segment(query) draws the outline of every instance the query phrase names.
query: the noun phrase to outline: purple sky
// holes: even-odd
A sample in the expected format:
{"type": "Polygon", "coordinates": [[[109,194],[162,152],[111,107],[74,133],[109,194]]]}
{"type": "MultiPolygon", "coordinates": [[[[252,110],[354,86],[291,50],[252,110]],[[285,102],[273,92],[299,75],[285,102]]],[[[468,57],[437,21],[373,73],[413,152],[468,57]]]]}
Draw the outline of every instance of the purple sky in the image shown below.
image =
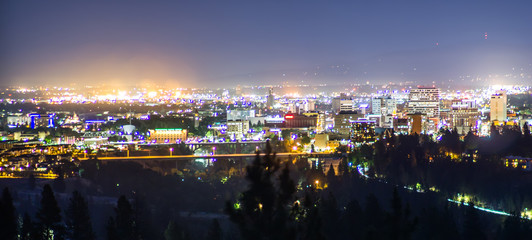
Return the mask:
{"type": "MultiPolygon", "coordinates": [[[[369,1],[230,1],[138,1],[132,0],[96,1],[57,1],[4,0],[0,2],[0,80],[3,85],[54,85],[109,83],[135,85],[147,83],[164,84],[170,86],[232,86],[242,84],[312,83],[414,81],[421,83],[443,82],[464,75],[485,76],[489,74],[532,74],[532,1],[442,1],[419,0],[369,1]]],[[[525,77],[524,82],[532,82],[525,77]]]]}

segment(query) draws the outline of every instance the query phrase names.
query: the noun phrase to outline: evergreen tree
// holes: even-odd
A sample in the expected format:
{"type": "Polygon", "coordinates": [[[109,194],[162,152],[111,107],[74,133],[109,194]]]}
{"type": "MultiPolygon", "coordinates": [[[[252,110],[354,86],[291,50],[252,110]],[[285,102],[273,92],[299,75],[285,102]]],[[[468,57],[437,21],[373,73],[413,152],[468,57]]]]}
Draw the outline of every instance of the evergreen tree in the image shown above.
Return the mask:
{"type": "Polygon", "coordinates": [[[107,223],[106,228],[106,239],[109,240],[119,240],[121,239],[118,235],[116,227],[116,224],[113,217],[110,217],[107,223]]]}
{"type": "Polygon", "coordinates": [[[338,205],[337,201],[332,192],[329,192],[328,196],[320,198],[320,203],[318,207],[320,211],[318,212],[323,220],[323,231],[325,235],[329,238],[334,239],[339,239],[340,227],[339,221],[340,219],[340,212],[338,209],[338,205]]]}
{"type": "Polygon", "coordinates": [[[213,219],[212,223],[207,233],[207,235],[206,240],[219,240],[223,239],[222,229],[221,228],[219,223],[217,219],[213,219]]]}
{"type": "Polygon", "coordinates": [[[362,208],[357,200],[353,200],[348,203],[344,212],[342,216],[342,229],[344,229],[347,236],[357,239],[356,237],[360,235],[362,225],[363,217],[362,208]]]}
{"type": "Polygon", "coordinates": [[[493,121],[492,124],[490,127],[490,137],[493,141],[493,139],[499,137],[500,135],[499,131],[495,125],[495,124],[493,121]]]}
{"type": "Polygon", "coordinates": [[[498,239],[505,240],[521,240],[530,239],[532,231],[530,227],[530,221],[521,219],[519,212],[512,214],[506,218],[503,224],[503,227],[501,235],[498,239]]]}
{"type": "Polygon", "coordinates": [[[364,229],[364,233],[362,233],[365,239],[382,239],[382,232],[376,230],[382,228],[384,221],[384,213],[381,208],[378,199],[373,194],[369,194],[366,199],[366,203],[364,211],[364,218],[363,225],[362,229],[364,229]]]}
{"type": "Polygon", "coordinates": [[[342,176],[344,176],[348,174],[349,172],[347,157],[342,157],[342,158],[339,164],[338,169],[338,174],[342,176]]]}
{"type": "Polygon", "coordinates": [[[333,185],[334,184],[336,179],[336,175],[335,170],[332,163],[331,163],[328,170],[326,175],[327,181],[329,185],[333,185]]]}
{"type": "Polygon", "coordinates": [[[525,122],[524,126],[523,124],[523,131],[522,129],[523,135],[525,138],[526,139],[530,138],[531,135],[530,130],[528,123],[525,122]]]}
{"type": "Polygon", "coordinates": [[[135,195],[134,207],[135,219],[135,228],[134,230],[137,236],[141,238],[145,238],[149,236],[153,236],[157,234],[155,230],[153,229],[151,212],[149,211],[147,203],[143,195],[136,192],[135,195]]]}
{"type": "Polygon", "coordinates": [[[20,229],[20,235],[19,239],[22,240],[29,240],[33,239],[34,233],[34,225],[28,213],[25,213],[23,217],[23,220],[22,225],[20,229]]]}
{"type": "Polygon", "coordinates": [[[55,198],[54,194],[50,185],[46,184],[43,189],[42,193],[41,204],[36,216],[38,221],[40,235],[45,239],[49,239],[60,240],[64,238],[64,227],[61,221],[62,220],[60,212],[61,211],[55,198]]]}
{"type": "Polygon", "coordinates": [[[230,217],[231,221],[235,222],[239,226],[243,239],[256,239],[259,235],[264,239],[292,239],[294,232],[292,219],[289,217],[288,208],[295,192],[295,186],[293,182],[289,177],[288,165],[283,170],[279,178],[279,184],[274,184],[273,179],[280,168],[279,161],[272,152],[269,142],[267,142],[265,154],[262,158],[258,153],[252,164],[246,167],[247,172],[246,177],[250,183],[249,189],[244,192],[238,203],[232,204],[227,201],[226,210],[230,217]]]}
{"type": "Polygon", "coordinates": [[[1,200],[0,201],[0,239],[13,240],[17,238],[17,219],[15,211],[16,211],[13,204],[13,200],[10,193],[7,187],[3,191],[1,200]]]}
{"type": "Polygon", "coordinates": [[[66,222],[70,238],[74,240],[88,240],[95,239],[94,233],[92,229],[92,225],[88,208],[88,204],[80,193],[74,190],[70,199],[70,203],[66,212],[66,222]]]}
{"type": "Polygon", "coordinates": [[[418,231],[416,231],[414,239],[426,239],[439,240],[456,239],[460,239],[460,234],[455,223],[448,206],[444,206],[446,207],[441,211],[434,207],[430,207],[429,209],[423,209],[420,216],[418,231]]]}
{"type": "Polygon", "coordinates": [[[322,219],[319,213],[319,209],[316,206],[312,205],[307,205],[308,216],[304,219],[303,230],[302,234],[301,239],[306,240],[324,240],[326,239],[322,232],[322,219]]]}
{"type": "Polygon", "coordinates": [[[475,206],[473,202],[469,202],[465,213],[465,217],[463,225],[463,239],[474,240],[483,240],[487,239],[483,232],[482,229],[479,217],[477,211],[474,207],[475,206]]]}
{"type": "Polygon", "coordinates": [[[416,220],[410,220],[410,208],[407,203],[404,209],[403,208],[402,202],[397,189],[396,186],[393,191],[391,202],[391,206],[392,212],[388,214],[387,221],[389,229],[389,239],[398,239],[404,240],[409,239],[414,230],[416,224],[416,220]]]}
{"type": "Polygon", "coordinates": [[[170,221],[165,231],[164,232],[164,236],[165,240],[185,240],[189,239],[188,236],[189,235],[174,222],[176,221],[170,221]]]}
{"type": "Polygon", "coordinates": [[[115,207],[116,216],[115,220],[116,232],[119,239],[130,240],[137,239],[135,231],[135,224],[134,213],[130,203],[123,194],[118,200],[116,209],[115,207]]]}

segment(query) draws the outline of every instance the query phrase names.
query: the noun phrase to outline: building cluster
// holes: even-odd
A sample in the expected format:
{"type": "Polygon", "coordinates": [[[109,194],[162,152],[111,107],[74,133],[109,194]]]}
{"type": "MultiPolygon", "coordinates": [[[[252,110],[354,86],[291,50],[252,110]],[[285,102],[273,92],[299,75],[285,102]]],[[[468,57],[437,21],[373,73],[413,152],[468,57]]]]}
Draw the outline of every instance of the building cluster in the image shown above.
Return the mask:
{"type": "Polygon", "coordinates": [[[508,94],[530,93],[529,87],[493,88],[461,91],[443,91],[437,87],[403,86],[399,89],[369,86],[356,86],[357,90],[342,92],[311,92],[307,94],[288,92],[288,87],[276,86],[210,90],[206,89],[185,89],[149,91],[145,89],[135,89],[131,91],[114,91],[110,93],[90,87],[89,94],[74,93],[72,89],[34,90],[5,90],[0,101],[3,107],[1,114],[0,148],[2,161],[18,156],[16,152],[12,151],[14,144],[22,146],[31,144],[75,146],[79,149],[97,149],[102,146],[132,144],[169,144],[198,142],[263,141],[273,136],[299,144],[302,136],[311,137],[311,143],[294,149],[305,151],[319,151],[329,151],[340,145],[351,144],[356,145],[372,143],[382,135],[391,134],[431,134],[436,136],[441,128],[454,129],[461,134],[472,132],[478,135],[489,136],[492,126],[515,125],[521,126],[532,123],[530,110],[522,109],[509,102],[508,94]],[[29,101],[31,107],[24,109],[29,101]]]}

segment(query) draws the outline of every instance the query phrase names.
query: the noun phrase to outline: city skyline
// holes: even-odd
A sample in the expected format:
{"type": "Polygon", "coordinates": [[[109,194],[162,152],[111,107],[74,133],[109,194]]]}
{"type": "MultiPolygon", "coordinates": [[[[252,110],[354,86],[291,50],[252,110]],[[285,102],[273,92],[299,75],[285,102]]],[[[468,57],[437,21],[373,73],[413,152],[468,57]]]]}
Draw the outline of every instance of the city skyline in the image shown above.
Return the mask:
{"type": "Polygon", "coordinates": [[[252,3],[239,1],[176,2],[164,1],[149,3],[139,1],[74,3],[55,1],[51,3],[4,1],[2,5],[0,49],[3,65],[0,69],[0,81],[2,85],[67,84],[82,86],[88,83],[105,83],[109,85],[142,84],[155,84],[173,87],[217,87],[240,84],[319,84],[411,81],[426,85],[439,85],[466,80],[487,82],[491,84],[525,84],[532,81],[532,37],[527,25],[532,19],[528,12],[531,4],[525,1],[512,2],[456,1],[437,2],[411,1],[401,3],[389,1],[378,2],[339,2],[330,4],[311,1],[303,3],[291,2],[252,3]]]}

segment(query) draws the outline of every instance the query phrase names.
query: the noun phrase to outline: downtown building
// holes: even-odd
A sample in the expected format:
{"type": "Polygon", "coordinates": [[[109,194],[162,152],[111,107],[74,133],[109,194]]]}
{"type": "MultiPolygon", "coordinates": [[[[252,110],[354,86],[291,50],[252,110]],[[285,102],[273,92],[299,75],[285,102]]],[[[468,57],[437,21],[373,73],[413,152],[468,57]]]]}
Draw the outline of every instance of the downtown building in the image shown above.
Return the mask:
{"type": "Polygon", "coordinates": [[[424,114],[429,118],[439,118],[440,114],[440,89],[433,87],[417,87],[419,88],[410,90],[407,110],[409,114],[419,113],[424,114]]]}
{"type": "Polygon", "coordinates": [[[359,119],[364,117],[364,115],[356,111],[341,111],[335,115],[334,118],[334,126],[333,130],[340,135],[347,136],[351,134],[352,124],[352,122],[359,119]]]}
{"type": "Polygon", "coordinates": [[[408,103],[407,104],[407,109],[408,115],[410,119],[410,133],[418,133],[430,134],[436,132],[439,126],[440,116],[440,89],[433,87],[418,87],[418,88],[410,90],[408,103]]]}
{"type": "Polygon", "coordinates": [[[371,102],[371,114],[377,118],[378,116],[377,126],[382,127],[389,128],[393,128],[393,120],[397,110],[397,104],[395,99],[390,96],[386,96],[388,97],[383,97],[373,98],[371,102]]]}
{"type": "Polygon", "coordinates": [[[480,118],[480,113],[477,106],[476,102],[473,100],[462,99],[460,100],[453,100],[450,110],[448,114],[448,119],[449,127],[452,129],[456,128],[459,133],[463,135],[467,134],[471,130],[476,131],[478,127],[477,122],[480,118]]]}
{"type": "Polygon", "coordinates": [[[155,129],[148,129],[150,142],[155,143],[175,143],[182,142],[186,141],[188,136],[187,133],[188,133],[186,129],[172,128],[165,129],[159,128],[155,129]]]}
{"type": "Polygon", "coordinates": [[[490,119],[492,122],[497,121],[500,123],[505,122],[507,119],[507,96],[506,91],[498,91],[490,97],[490,119]]]}

